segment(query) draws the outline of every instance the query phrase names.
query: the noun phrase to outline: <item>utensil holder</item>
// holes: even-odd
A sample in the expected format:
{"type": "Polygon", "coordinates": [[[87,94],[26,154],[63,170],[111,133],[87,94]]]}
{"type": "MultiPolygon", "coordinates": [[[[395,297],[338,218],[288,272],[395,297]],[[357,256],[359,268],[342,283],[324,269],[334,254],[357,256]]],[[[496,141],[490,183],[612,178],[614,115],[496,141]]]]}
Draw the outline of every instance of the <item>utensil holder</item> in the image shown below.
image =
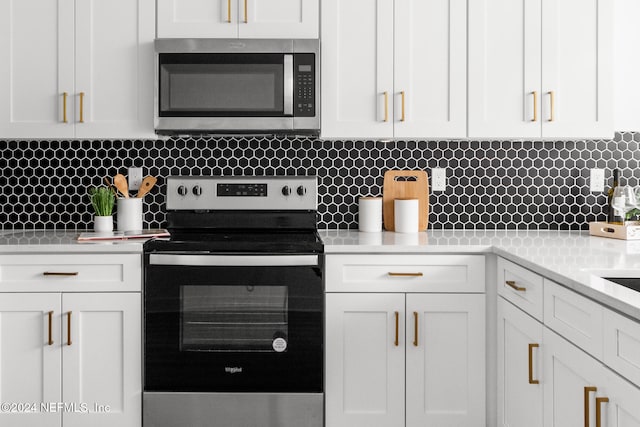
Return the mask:
{"type": "Polygon", "coordinates": [[[118,198],[117,203],[117,231],[138,231],[143,229],[142,220],[142,198],[118,198]]]}

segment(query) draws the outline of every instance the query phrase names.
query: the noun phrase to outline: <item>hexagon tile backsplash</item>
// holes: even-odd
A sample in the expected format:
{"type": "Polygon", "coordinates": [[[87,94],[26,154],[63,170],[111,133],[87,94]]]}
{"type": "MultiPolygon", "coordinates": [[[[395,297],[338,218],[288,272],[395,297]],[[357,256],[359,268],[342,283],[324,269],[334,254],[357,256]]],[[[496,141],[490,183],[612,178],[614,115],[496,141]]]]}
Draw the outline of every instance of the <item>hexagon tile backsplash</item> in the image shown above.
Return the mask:
{"type": "Polygon", "coordinates": [[[145,173],[159,177],[158,185],[145,199],[145,227],[163,227],[165,220],[164,178],[170,175],[317,175],[319,187],[319,228],[357,228],[357,197],[381,195],[384,172],[389,169],[420,169],[429,172],[433,167],[448,168],[448,189],[444,192],[431,192],[430,203],[429,228],[483,228],[586,229],[589,221],[605,218],[606,194],[589,192],[589,168],[604,168],[610,185],[612,168],[621,168],[624,184],[640,185],[640,132],[617,133],[614,140],[538,141],[325,141],[306,138],[277,139],[272,137],[174,138],[166,140],[26,141],[0,140],[0,226],[4,229],[85,229],[91,226],[92,217],[86,192],[88,186],[101,184],[104,176],[127,172],[129,166],[143,166],[145,173]]]}

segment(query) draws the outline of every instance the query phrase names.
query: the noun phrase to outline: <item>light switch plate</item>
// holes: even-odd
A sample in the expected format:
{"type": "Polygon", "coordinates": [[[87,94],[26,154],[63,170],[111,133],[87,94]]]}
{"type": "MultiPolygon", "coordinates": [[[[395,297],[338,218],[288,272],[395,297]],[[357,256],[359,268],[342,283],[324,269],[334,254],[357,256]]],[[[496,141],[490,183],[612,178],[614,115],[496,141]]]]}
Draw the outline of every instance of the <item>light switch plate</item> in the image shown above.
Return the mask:
{"type": "Polygon", "coordinates": [[[592,168],[594,169],[590,169],[590,179],[589,183],[590,187],[590,192],[604,192],[604,182],[605,178],[604,169],[592,168]]]}
{"type": "Polygon", "coordinates": [[[143,177],[143,168],[130,167],[128,170],[128,185],[130,190],[139,190],[143,177]]]}
{"type": "Polygon", "coordinates": [[[446,191],[446,172],[447,172],[446,168],[433,168],[431,172],[432,172],[432,191],[446,191]]]}

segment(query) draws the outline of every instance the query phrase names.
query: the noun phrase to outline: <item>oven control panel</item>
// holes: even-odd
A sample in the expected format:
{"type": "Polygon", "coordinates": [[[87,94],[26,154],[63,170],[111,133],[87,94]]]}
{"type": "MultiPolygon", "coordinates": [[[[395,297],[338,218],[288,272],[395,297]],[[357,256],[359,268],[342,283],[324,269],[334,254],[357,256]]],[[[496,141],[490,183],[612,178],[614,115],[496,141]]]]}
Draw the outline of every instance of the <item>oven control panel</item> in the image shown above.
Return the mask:
{"type": "Polygon", "coordinates": [[[172,176],[167,178],[167,209],[172,210],[317,210],[317,180],[315,176],[250,177],[180,176],[172,176]]]}

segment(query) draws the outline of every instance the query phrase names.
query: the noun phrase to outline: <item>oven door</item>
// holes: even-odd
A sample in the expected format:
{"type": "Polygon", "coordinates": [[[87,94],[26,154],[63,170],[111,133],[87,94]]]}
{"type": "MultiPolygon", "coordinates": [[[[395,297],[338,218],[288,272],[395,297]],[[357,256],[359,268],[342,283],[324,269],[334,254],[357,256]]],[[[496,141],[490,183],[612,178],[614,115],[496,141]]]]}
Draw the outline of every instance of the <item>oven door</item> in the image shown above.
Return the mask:
{"type": "Polygon", "coordinates": [[[202,392],[321,392],[323,372],[323,289],[321,268],[318,255],[221,255],[199,254],[148,254],[146,262],[145,293],[145,391],[202,392]]]}

